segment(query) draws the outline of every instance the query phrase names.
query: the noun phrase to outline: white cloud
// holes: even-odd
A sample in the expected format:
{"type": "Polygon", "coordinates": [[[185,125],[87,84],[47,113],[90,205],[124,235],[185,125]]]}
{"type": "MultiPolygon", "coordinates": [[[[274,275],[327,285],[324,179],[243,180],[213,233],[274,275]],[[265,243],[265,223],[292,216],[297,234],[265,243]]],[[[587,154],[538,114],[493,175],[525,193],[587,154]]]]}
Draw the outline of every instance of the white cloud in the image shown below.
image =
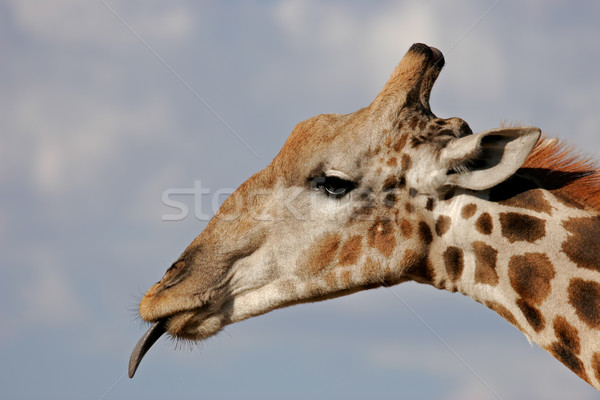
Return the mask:
{"type": "Polygon", "coordinates": [[[367,21],[366,25],[362,30],[366,34],[364,39],[366,52],[365,58],[369,60],[370,64],[374,70],[374,75],[381,75],[386,76],[390,75],[395,65],[413,43],[420,42],[436,47],[440,45],[440,30],[442,22],[433,4],[424,2],[405,2],[393,4],[392,7],[379,9],[377,14],[367,21]]]}
{"type": "Polygon", "coordinates": [[[454,382],[442,399],[495,399],[495,392],[502,398],[543,398],[548,400],[570,398],[590,398],[593,389],[556,360],[539,348],[530,348],[524,338],[520,344],[513,339],[509,346],[492,344],[503,339],[490,334],[484,338],[473,339],[473,333],[464,335],[465,340],[449,340],[452,351],[434,339],[428,343],[424,341],[392,342],[372,344],[366,351],[367,359],[373,367],[396,371],[400,374],[409,372],[416,373],[420,372],[435,376],[443,381],[448,379],[454,382]]]}
{"type": "Polygon", "coordinates": [[[59,191],[64,185],[62,181],[63,177],[62,173],[65,169],[63,153],[59,147],[54,143],[48,143],[39,147],[37,153],[33,156],[34,182],[33,187],[37,188],[46,193],[59,191]]]}
{"type": "Polygon", "coordinates": [[[312,1],[294,0],[280,2],[273,10],[273,14],[282,29],[287,33],[293,36],[293,37],[304,36],[309,32],[309,26],[306,25],[306,19],[309,15],[309,8],[312,1]]]}
{"type": "MultiPolygon", "coordinates": [[[[23,150],[27,148],[31,155],[29,168],[32,187],[43,194],[63,194],[66,188],[97,188],[105,170],[116,158],[129,156],[123,152],[130,141],[142,141],[146,143],[154,136],[166,133],[169,119],[168,106],[159,98],[147,98],[143,103],[130,106],[126,108],[112,104],[109,100],[79,93],[70,88],[61,88],[50,85],[25,87],[16,95],[11,123],[18,135],[9,139],[17,142],[23,150]]],[[[23,166],[23,160],[14,156],[0,162],[9,170],[11,163],[23,166]]]]}
{"type": "MultiPolygon", "coordinates": [[[[137,185],[136,192],[131,198],[131,202],[128,206],[129,210],[128,214],[131,220],[141,224],[154,225],[160,225],[164,227],[163,215],[168,215],[174,211],[162,202],[163,191],[177,187],[184,187],[193,186],[194,182],[182,182],[180,178],[187,175],[181,165],[176,162],[171,162],[161,167],[161,169],[148,176],[141,182],[137,185]]],[[[190,209],[188,217],[193,218],[194,209],[190,209]]],[[[193,205],[193,200],[188,199],[187,205],[191,201],[193,205]]]]}
{"type": "MultiPolygon", "coordinates": [[[[371,9],[356,7],[341,8],[335,4],[325,4],[313,1],[294,0],[278,4],[273,11],[273,19],[285,36],[295,48],[299,49],[308,45],[312,54],[316,48],[328,67],[326,71],[318,69],[312,74],[319,79],[327,80],[330,86],[335,87],[335,81],[341,81],[359,88],[370,88],[373,84],[382,85],[382,78],[389,75],[400,58],[412,43],[417,42],[436,43],[438,36],[438,20],[432,4],[419,2],[409,2],[371,9]]],[[[301,67],[311,66],[311,61],[307,60],[301,67]]]]}
{"type": "Polygon", "coordinates": [[[93,2],[74,0],[9,0],[9,5],[15,20],[21,30],[43,42],[55,45],[108,45],[114,48],[138,43],[138,39],[128,31],[119,18],[134,29],[145,40],[177,41],[187,39],[192,32],[192,23],[191,12],[182,4],[171,4],[155,2],[132,3],[120,1],[108,0],[93,2]]]}
{"type": "Polygon", "coordinates": [[[451,400],[493,400],[497,399],[497,397],[492,390],[488,389],[485,385],[480,382],[474,381],[469,381],[460,386],[452,392],[448,393],[446,399],[451,400]]]}
{"type": "Polygon", "coordinates": [[[38,324],[54,326],[59,326],[80,320],[83,316],[83,303],[74,289],[72,279],[67,275],[67,271],[61,266],[64,265],[54,250],[43,248],[29,249],[29,253],[24,256],[27,261],[28,272],[26,284],[19,293],[19,303],[12,306],[22,306],[18,324],[38,324]]]}
{"type": "MultiPolygon", "coordinates": [[[[302,68],[302,76],[310,76],[324,88],[347,90],[357,96],[374,96],[383,84],[401,58],[413,43],[422,42],[438,48],[445,53],[447,65],[443,83],[438,83],[436,93],[442,89],[456,100],[493,101],[506,90],[508,78],[507,59],[494,30],[487,25],[493,15],[487,15],[478,23],[493,3],[482,2],[473,7],[472,3],[418,2],[386,3],[380,7],[352,6],[342,8],[338,5],[296,0],[277,4],[271,16],[294,51],[307,54],[307,60],[299,66],[291,64],[291,68],[302,68]],[[321,60],[317,65],[313,59],[321,60]]],[[[457,110],[447,109],[448,102],[439,110],[433,110],[442,114],[455,114],[457,110]]],[[[279,74],[275,71],[264,78],[268,80],[279,74]]],[[[296,70],[286,70],[287,74],[296,75],[296,70]]],[[[372,99],[366,97],[365,104],[372,99]]]]}
{"type": "Polygon", "coordinates": [[[152,33],[155,37],[164,40],[181,40],[189,37],[193,30],[193,24],[202,23],[196,14],[192,20],[192,11],[180,4],[171,7],[163,12],[153,14],[154,19],[147,18],[140,27],[142,34],[148,34],[152,33]]]}
{"type": "Polygon", "coordinates": [[[416,41],[434,40],[437,22],[434,5],[417,2],[412,2],[371,9],[366,9],[362,7],[353,7],[341,8],[335,4],[324,4],[314,1],[295,0],[279,3],[273,10],[273,16],[275,21],[282,30],[291,40],[301,43],[316,45],[322,48],[329,48],[340,45],[351,50],[357,42],[360,46],[366,43],[373,45],[376,49],[382,44],[396,43],[402,41],[410,44],[416,41]]]}
{"type": "MultiPolygon", "coordinates": [[[[435,112],[442,116],[464,115],[476,130],[489,129],[506,120],[544,125],[545,130],[564,136],[574,136],[588,147],[599,150],[596,138],[598,121],[598,81],[587,66],[595,65],[596,34],[589,24],[558,26],[555,19],[565,6],[559,2],[533,2],[513,10],[503,3],[487,2],[418,2],[386,3],[371,7],[352,5],[343,8],[333,3],[323,4],[312,1],[295,0],[280,3],[274,7],[272,17],[291,47],[298,53],[307,54],[307,60],[301,63],[302,73],[332,91],[351,87],[356,96],[377,91],[409,46],[415,42],[423,42],[440,48],[446,56],[447,65],[434,93],[435,112]],[[593,78],[586,84],[581,85],[581,79],[573,71],[583,72],[593,78]]],[[[285,72],[292,75],[298,74],[292,69],[285,72]]],[[[276,72],[264,78],[270,79],[276,72]]]]}

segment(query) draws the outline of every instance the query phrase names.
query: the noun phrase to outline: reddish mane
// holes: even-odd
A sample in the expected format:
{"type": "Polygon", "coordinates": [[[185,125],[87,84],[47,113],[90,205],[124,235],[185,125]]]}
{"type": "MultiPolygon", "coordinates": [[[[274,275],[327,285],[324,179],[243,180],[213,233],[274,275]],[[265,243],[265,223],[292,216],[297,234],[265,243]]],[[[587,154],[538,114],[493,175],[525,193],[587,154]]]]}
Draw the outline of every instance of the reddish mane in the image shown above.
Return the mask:
{"type": "Polygon", "coordinates": [[[560,181],[559,187],[549,188],[554,194],[558,194],[587,207],[600,211],[600,173],[597,163],[589,157],[582,155],[566,144],[555,139],[542,136],[525,162],[522,168],[527,169],[536,177],[543,175],[544,180],[549,181],[555,178],[555,182],[560,181]]]}

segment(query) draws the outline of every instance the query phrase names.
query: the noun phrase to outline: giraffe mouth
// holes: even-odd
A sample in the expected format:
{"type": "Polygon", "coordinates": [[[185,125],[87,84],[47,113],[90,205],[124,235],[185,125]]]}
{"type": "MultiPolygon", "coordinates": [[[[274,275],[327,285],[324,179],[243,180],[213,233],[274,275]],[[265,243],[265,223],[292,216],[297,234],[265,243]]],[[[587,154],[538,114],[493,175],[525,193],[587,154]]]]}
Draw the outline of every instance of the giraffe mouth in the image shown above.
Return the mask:
{"type": "Polygon", "coordinates": [[[149,350],[165,333],[176,339],[193,340],[202,340],[214,335],[230,322],[226,317],[227,309],[230,304],[226,302],[222,303],[217,302],[210,305],[206,305],[160,317],[152,322],[152,324],[139,340],[135,346],[130,356],[128,371],[129,378],[133,377],[140,363],[145,355],[149,350]],[[205,323],[209,326],[204,326],[200,334],[197,330],[205,323]]]}
{"type": "Polygon", "coordinates": [[[128,371],[129,378],[133,378],[134,375],[143,357],[152,346],[166,331],[166,325],[167,319],[165,318],[154,323],[140,339],[135,346],[130,357],[128,371]]]}

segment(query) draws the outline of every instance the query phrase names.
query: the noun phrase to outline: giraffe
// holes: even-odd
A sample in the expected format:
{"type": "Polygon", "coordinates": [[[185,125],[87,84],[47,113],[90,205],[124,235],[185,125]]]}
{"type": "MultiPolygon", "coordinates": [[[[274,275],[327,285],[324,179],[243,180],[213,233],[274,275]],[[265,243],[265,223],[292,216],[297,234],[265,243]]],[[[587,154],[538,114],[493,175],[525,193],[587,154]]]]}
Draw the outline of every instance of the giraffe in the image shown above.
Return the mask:
{"type": "Polygon", "coordinates": [[[272,163],[248,179],[225,201],[204,230],[168,269],[162,279],[147,291],[139,305],[140,318],[153,324],[133,350],[128,370],[131,378],[147,350],[165,333],[177,339],[197,341],[217,334],[224,326],[294,304],[325,300],[367,289],[413,281],[464,294],[492,309],[595,388],[600,389],[600,174],[591,161],[581,158],[557,140],[541,137],[540,128],[507,126],[475,134],[462,118],[438,118],[430,111],[430,91],[445,62],[441,51],[423,44],[412,45],[371,105],[348,115],[322,114],[298,124],[272,163]]]}

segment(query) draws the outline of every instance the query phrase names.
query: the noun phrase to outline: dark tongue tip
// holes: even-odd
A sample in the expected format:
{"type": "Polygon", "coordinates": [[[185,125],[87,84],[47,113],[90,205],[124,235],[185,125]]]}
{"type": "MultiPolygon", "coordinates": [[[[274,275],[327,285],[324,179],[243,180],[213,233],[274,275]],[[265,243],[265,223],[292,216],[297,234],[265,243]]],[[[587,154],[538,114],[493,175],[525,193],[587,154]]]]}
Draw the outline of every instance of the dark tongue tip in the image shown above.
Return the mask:
{"type": "Polygon", "coordinates": [[[129,378],[133,378],[139,364],[146,353],[152,346],[166,331],[166,327],[165,320],[160,320],[153,324],[137,343],[132,352],[130,358],[128,372],[129,378]]]}

